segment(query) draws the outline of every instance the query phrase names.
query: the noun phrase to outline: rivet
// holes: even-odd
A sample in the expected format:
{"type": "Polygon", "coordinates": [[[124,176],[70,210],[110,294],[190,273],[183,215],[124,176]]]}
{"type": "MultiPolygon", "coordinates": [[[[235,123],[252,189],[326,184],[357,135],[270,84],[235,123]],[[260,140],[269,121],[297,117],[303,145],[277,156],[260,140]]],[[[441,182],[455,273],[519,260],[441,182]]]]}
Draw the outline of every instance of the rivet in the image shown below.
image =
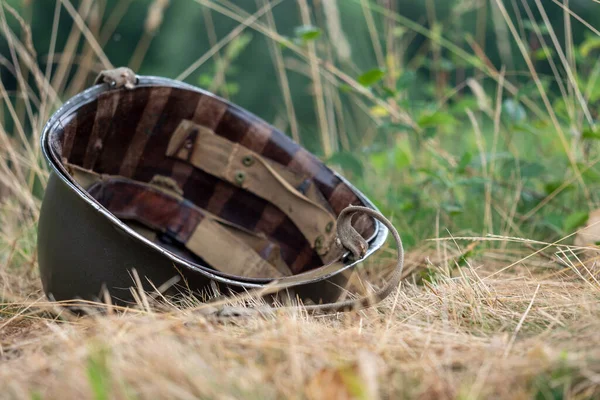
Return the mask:
{"type": "Polygon", "coordinates": [[[248,167],[254,164],[254,159],[251,155],[247,155],[243,157],[242,161],[243,165],[248,167]]]}
{"type": "Polygon", "coordinates": [[[242,185],[245,179],[246,174],[242,171],[237,171],[235,174],[235,180],[238,185],[242,185]]]}
{"type": "Polygon", "coordinates": [[[316,249],[318,253],[319,251],[322,247],[324,243],[324,237],[321,235],[315,239],[315,249],[316,249]]]}
{"type": "Polygon", "coordinates": [[[188,138],[185,142],[184,147],[187,149],[191,149],[193,145],[192,141],[189,139],[188,138]]]}
{"type": "Polygon", "coordinates": [[[334,225],[333,221],[329,221],[331,222],[328,222],[325,229],[327,233],[330,233],[332,230],[334,225]]]}

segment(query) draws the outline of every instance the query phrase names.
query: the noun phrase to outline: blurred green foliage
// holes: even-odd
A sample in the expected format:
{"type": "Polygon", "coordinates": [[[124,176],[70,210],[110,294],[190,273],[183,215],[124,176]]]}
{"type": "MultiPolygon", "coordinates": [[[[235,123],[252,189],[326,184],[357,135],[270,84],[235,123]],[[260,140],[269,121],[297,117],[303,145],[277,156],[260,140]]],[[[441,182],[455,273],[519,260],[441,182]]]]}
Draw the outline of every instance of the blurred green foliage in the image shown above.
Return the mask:
{"type": "MultiPolygon", "coordinates": [[[[175,77],[212,47],[203,13],[203,7],[193,0],[171,0],[165,10],[162,22],[138,71],[141,74],[175,77]]],[[[498,37],[495,31],[490,8],[492,2],[471,0],[437,0],[433,2],[417,0],[396,0],[393,9],[401,15],[435,32],[439,32],[460,48],[469,50],[468,38],[477,35],[477,14],[483,3],[487,8],[484,41],[485,55],[498,70],[507,61],[514,62],[513,70],[524,70],[525,64],[516,54],[517,49],[513,39],[508,44],[515,53],[513,60],[503,60],[497,45],[498,37]],[[437,22],[431,22],[427,12],[428,3],[432,3],[437,22]]],[[[235,76],[231,100],[272,122],[282,110],[281,92],[273,78],[277,73],[268,46],[270,39],[249,29],[242,39],[244,43],[235,55],[235,64],[229,66],[235,76]]],[[[103,19],[105,24],[119,5],[127,11],[103,48],[113,65],[127,65],[136,46],[143,35],[145,22],[151,0],[94,0],[103,10],[103,19]]],[[[418,33],[407,47],[398,73],[406,78],[398,81],[398,87],[389,89],[409,92],[413,101],[423,100],[432,72],[441,69],[452,71],[464,66],[465,62],[449,52],[443,52],[440,60],[435,61],[423,56],[427,39],[418,33]]],[[[360,0],[338,0],[342,29],[351,45],[353,75],[363,80],[382,79],[376,60],[360,0]]],[[[40,55],[46,54],[50,44],[55,2],[48,0],[7,0],[9,4],[25,15],[30,15],[31,25],[35,48],[40,55]]],[[[302,25],[297,1],[285,0],[272,9],[278,32],[283,36],[319,39],[322,32],[319,28],[302,25]]],[[[298,74],[289,74],[289,81],[299,119],[308,133],[316,127],[311,95],[306,89],[310,82],[309,78],[298,74]]],[[[190,83],[209,87],[208,77],[214,74],[219,62],[213,59],[203,65],[185,80],[190,83]]],[[[221,39],[238,26],[238,22],[213,11],[214,35],[221,39]]],[[[69,14],[61,11],[56,48],[64,49],[73,25],[69,14]]],[[[600,13],[591,13],[593,5],[586,1],[570,1],[573,12],[586,16],[589,23],[600,22],[600,13]]],[[[560,8],[548,5],[547,11],[558,37],[564,38],[563,14],[560,8]]],[[[247,0],[234,0],[235,4],[251,14],[257,11],[263,1],[247,0]]],[[[572,31],[575,43],[582,42],[587,34],[584,26],[574,24],[572,31]]],[[[384,32],[385,18],[374,12],[381,42],[385,41],[384,32]]],[[[582,53],[584,57],[597,46],[600,38],[594,37],[587,41],[582,53]]],[[[10,59],[7,44],[3,36],[0,40],[0,54],[10,59]]],[[[398,38],[411,33],[399,23],[394,33],[398,38]]],[[[525,14],[522,4],[516,11],[507,5],[512,16],[525,14]]],[[[320,1],[311,1],[315,14],[320,13],[320,1]]],[[[533,31],[532,22],[525,20],[523,24],[525,30],[533,31]]],[[[543,74],[550,71],[547,65],[539,64],[539,72],[543,74]]],[[[318,148],[310,145],[314,140],[307,140],[309,147],[318,152],[318,148]]],[[[450,77],[448,85],[461,83],[450,77]]],[[[82,1],[72,0],[73,5],[78,8],[82,1]]],[[[529,0],[530,6],[534,8],[534,1],[529,0]]],[[[474,71],[465,71],[466,77],[474,71]]]]}

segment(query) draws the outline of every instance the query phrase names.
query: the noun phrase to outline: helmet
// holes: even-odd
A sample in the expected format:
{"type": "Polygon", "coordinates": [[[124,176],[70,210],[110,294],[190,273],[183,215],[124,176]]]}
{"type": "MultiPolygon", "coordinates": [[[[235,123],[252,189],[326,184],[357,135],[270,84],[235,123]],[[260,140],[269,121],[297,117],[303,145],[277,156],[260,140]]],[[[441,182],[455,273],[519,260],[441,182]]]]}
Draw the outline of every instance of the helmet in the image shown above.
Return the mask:
{"type": "MultiPolygon", "coordinates": [[[[84,299],[95,300],[107,289],[114,301],[125,303],[132,301],[132,286],[140,285],[149,290],[158,288],[169,293],[241,292],[275,283],[285,286],[285,293],[316,304],[335,302],[348,280],[347,270],[357,262],[343,246],[336,245],[337,218],[348,205],[356,205],[376,211],[375,206],[345,179],[327,167],[308,151],[262,120],[245,110],[199,88],[166,78],[137,76],[123,68],[101,74],[98,84],[71,98],[53,115],[44,127],[41,146],[51,171],[41,210],[38,231],[39,268],[45,293],[54,300],[84,299]]],[[[365,240],[360,256],[368,257],[384,243],[388,230],[378,219],[364,213],[351,220],[351,227],[365,240]]]]}

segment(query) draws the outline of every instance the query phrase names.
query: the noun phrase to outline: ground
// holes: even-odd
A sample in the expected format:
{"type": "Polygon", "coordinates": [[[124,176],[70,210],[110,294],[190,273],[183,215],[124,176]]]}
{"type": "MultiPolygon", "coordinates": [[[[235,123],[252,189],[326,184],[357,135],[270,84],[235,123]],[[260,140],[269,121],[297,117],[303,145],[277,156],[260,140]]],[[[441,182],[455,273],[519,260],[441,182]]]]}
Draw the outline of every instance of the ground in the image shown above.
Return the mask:
{"type": "MultiPolygon", "coordinates": [[[[513,246],[501,252],[485,251],[475,258],[462,258],[453,240],[412,251],[407,257],[408,275],[397,292],[377,306],[367,310],[329,315],[309,315],[300,308],[229,318],[206,317],[201,304],[172,305],[147,303],[131,309],[105,308],[104,316],[90,308],[88,316],[76,316],[44,300],[35,271],[15,273],[3,270],[2,283],[4,298],[0,324],[0,381],[4,390],[1,397],[24,399],[136,398],[300,398],[317,399],[416,398],[420,399],[531,398],[546,399],[594,397],[600,393],[600,328],[597,271],[569,262],[564,265],[539,256],[518,262],[533,252],[513,246]],[[452,265],[455,259],[463,260],[462,265],[449,271],[441,265],[452,265]],[[509,264],[515,264],[500,274],[493,274],[509,264]],[[426,279],[421,279],[424,266],[428,266],[426,279]]],[[[369,266],[385,270],[389,250],[369,266]]]]}

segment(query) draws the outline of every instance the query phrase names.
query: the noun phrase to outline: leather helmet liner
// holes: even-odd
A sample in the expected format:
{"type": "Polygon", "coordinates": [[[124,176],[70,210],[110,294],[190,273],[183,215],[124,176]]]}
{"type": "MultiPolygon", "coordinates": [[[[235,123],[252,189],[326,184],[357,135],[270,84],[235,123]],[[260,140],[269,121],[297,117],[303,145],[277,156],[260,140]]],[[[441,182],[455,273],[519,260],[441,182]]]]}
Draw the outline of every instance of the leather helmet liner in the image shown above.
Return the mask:
{"type": "MultiPolygon", "coordinates": [[[[248,112],[200,89],[164,78],[139,77],[138,84],[130,90],[97,85],[74,97],[55,113],[45,127],[42,142],[44,153],[53,169],[40,215],[39,238],[39,261],[45,292],[57,299],[96,298],[105,287],[118,299],[128,300],[132,269],[158,286],[173,276],[181,275],[180,287],[201,291],[215,285],[235,290],[261,286],[274,280],[295,279],[309,289],[303,296],[314,301],[330,301],[338,295],[346,277],[341,272],[354,263],[348,259],[332,271],[314,274],[323,265],[340,258],[341,249],[335,246],[335,219],[350,204],[375,208],[365,196],[305,149],[265,122],[248,112]]],[[[388,231],[376,220],[363,214],[353,220],[353,226],[369,243],[368,255],[381,246],[388,231]]]]}

